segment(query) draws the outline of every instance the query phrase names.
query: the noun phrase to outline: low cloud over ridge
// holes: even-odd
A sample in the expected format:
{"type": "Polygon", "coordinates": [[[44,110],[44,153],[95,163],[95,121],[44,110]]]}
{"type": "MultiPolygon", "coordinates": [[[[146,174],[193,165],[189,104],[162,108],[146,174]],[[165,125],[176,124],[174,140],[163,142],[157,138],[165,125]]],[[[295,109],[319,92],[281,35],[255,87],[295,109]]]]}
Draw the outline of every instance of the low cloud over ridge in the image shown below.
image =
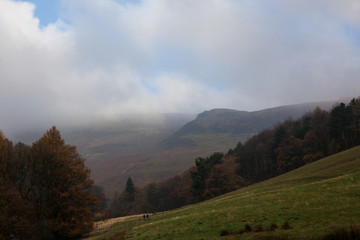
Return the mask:
{"type": "Polygon", "coordinates": [[[332,100],[347,96],[359,96],[360,56],[360,3],[356,0],[346,0],[347,4],[334,0],[311,1],[257,0],[236,1],[232,0],[186,0],[182,1],[164,0],[129,1],[95,0],[62,1],[63,10],[57,22],[42,27],[34,15],[35,5],[25,1],[0,0],[0,127],[6,133],[12,129],[71,122],[80,124],[96,117],[116,118],[130,112],[180,112],[195,113],[207,109],[220,107],[244,110],[252,110],[285,104],[324,100],[332,100]]]}

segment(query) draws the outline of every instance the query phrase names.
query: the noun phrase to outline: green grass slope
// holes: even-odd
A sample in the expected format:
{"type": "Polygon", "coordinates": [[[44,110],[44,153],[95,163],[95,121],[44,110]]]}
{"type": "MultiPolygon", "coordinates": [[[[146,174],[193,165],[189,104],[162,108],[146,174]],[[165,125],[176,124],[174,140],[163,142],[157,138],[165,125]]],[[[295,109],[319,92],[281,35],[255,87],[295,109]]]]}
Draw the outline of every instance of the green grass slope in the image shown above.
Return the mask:
{"type": "Polygon", "coordinates": [[[283,175],[239,190],[202,203],[188,206],[154,217],[148,221],[132,222],[131,228],[126,233],[126,239],[319,239],[334,228],[351,226],[360,224],[360,146],[347,151],[328,157],[283,175]]]}

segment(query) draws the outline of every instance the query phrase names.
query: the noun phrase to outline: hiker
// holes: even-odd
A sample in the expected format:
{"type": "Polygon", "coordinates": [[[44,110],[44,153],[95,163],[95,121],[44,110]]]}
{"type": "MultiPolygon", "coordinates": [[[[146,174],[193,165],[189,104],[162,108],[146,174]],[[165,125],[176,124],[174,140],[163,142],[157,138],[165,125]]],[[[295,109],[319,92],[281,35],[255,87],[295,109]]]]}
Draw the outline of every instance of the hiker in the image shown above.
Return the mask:
{"type": "Polygon", "coordinates": [[[147,213],[146,218],[149,219],[149,215],[147,213]]]}
{"type": "Polygon", "coordinates": [[[145,221],[146,219],[146,217],[144,213],[143,218],[145,221]]]}

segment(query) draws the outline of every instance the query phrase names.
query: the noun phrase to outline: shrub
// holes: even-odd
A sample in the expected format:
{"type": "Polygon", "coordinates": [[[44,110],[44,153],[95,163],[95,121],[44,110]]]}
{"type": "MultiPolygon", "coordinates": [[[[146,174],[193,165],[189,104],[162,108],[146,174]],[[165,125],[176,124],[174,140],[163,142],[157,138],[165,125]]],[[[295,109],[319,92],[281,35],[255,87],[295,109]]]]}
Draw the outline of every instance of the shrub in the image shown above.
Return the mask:
{"type": "Polygon", "coordinates": [[[291,228],[291,227],[288,221],[286,220],[283,224],[281,228],[284,230],[292,229],[291,228]]]}
{"type": "Polygon", "coordinates": [[[251,226],[249,224],[245,224],[244,231],[245,232],[251,232],[252,230],[251,226]]]}
{"type": "Polygon", "coordinates": [[[358,226],[351,226],[350,229],[342,228],[336,228],[333,232],[328,234],[324,236],[323,240],[335,240],[339,239],[346,240],[356,240],[360,239],[360,227],[358,226]]]}
{"type": "Polygon", "coordinates": [[[222,230],[220,234],[220,236],[226,236],[230,234],[228,230],[222,230]]]}
{"type": "Polygon", "coordinates": [[[255,228],[255,232],[260,232],[264,231],[263,227],[260,223],[259,225],[256,225],[255,228]]]}
{"type": "Polygon", "coordinates": [[[271,223],[268,229],[270,231],[276,231],[274,230],[278,229],[278,227],[276,223],[271,223]]]}

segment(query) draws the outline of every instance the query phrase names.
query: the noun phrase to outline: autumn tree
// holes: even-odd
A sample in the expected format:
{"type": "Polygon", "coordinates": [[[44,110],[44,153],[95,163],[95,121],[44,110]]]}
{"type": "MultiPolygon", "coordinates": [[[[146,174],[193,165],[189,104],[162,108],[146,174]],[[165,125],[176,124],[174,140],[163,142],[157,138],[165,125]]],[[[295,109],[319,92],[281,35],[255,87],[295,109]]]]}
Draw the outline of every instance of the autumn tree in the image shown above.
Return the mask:
{"type": "Polygon", "coordinates": [[[200,157],[195,160],[196,171],[191,171],[190,173],[193,180],[192,191],[194,195],[199,196],[202,194],[205,188],[206,180],[209,176],[212,168],[217,164],[223,163],[222,162],[223,153],[215,152],[217,153],[213,153],[210,157],[204,158],[200,157]]]}
{"type": "Polygon", "coordinates": [[[206,185],[202,197],[204,199],[209,199],[226,193],[237,189],[244,185],[244,180],[235,173],[236,165],[234,159],[225,159],[222,164],[218,164],[212,169],[210,174],[206,181],[206,185]]]}
{"type": "Polygon", "coordinates": [[[351,106],[352,114],[351,122],[349,131],[350,129],[351,134],[350,134],[352,146],[355,146],[360,144],[360,97],[357,98],[352,100],[349,105],[351,106]]]}
{"type": "Polygon", "coordinates": [[[59,132],[54,126],[32,145],[31,152],[32,165],[31,166],[31,200],[34,205],[36,218],[43,227],[42,236],[43,239],[71,239],[79,237],[83,234],[91,230],[93,225],[91,212],[91,208],[96,202],[96,198],[90,194],[91,187],[94,183],[90,179],[90,170],[84,166],[84,161],[78,153],[75,146],[66,145],[59,132]]]}
{"type": "Polygon", "coordinates": [[[0,179],[6,181],[10,178],[9,173],[10,167],[11,169],[10,158],[11,160],[14,156],[13,151],[13,147],[11,142],[7,140],[1,131],[0,132],[0,179]]]}
{"type": "Polygon", "coordinates": [[[21,171],[21,167],[16,165],[16,151],[12,143],[6,139],[0,130],[0,239],[8,239],[10,235],[23,239],[37,239],[38,237],[34,224],[33,213],[34,213],[32,208],[22,197],[19,186],[17,182],[16,173],[21,171]]]}

